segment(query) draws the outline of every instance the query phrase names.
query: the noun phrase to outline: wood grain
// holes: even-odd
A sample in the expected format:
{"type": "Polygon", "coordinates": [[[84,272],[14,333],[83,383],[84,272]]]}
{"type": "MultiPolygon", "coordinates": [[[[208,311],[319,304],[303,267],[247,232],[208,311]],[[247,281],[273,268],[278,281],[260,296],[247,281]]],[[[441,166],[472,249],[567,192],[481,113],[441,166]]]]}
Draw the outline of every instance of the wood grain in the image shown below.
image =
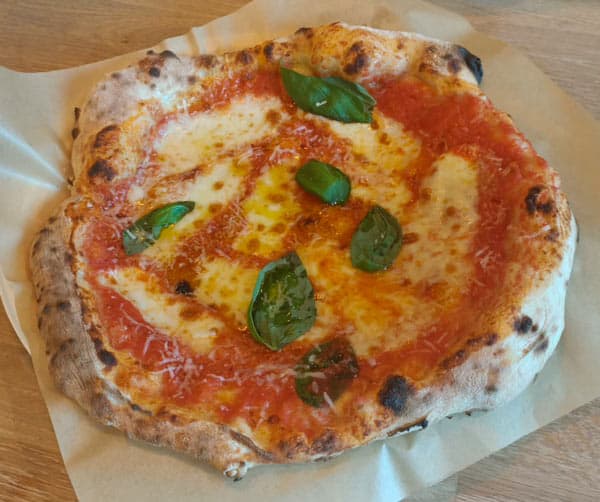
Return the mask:
{"type": "MultiPolygon", "coordinates": [[[[178,35],[234,10],[246,2],[242,0],[109,0],[102,1],[3,0],[0,5],[0,64],[19,71],[53,70],[92,62],[153,45],[167,37],[178,35]]],[[[600,500],[600,403],[598,399],[513,444],[445,481],[410,498],[414,501],[575,501],[600,500]]],[[[478,30],[510,43],[529,55],[546,73],[597,117],[600,111],[600,2],[579,0],[435,0],[437,4],[466,16],[478,30]]],[[[44,403],[40,394],[29,357],[18,341],[4,313],[0,308],[0,481],[0,500],[76,500],[64,468],[44,403]]]]}

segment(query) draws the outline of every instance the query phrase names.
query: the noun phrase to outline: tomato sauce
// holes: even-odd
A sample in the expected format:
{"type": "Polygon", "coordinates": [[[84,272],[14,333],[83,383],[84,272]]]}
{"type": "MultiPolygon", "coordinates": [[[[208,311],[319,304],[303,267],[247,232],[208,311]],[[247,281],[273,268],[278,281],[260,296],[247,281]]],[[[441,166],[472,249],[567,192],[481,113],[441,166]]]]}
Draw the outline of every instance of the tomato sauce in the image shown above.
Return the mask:
{"type": "MultiPolygon", "coordinates": [[[[505,237],[515,207],[525,199],[524,179],[535,181],[536,171],[546,166],[541,158],[525,153],[520,143],[527,142],[486,100],[467,94],[443,96],[422,82],[411,78],[372,81],[368,86],[380,112],[404,125],[422,144],[421,154],[402,174],[412,194],[411,205],[420,199],[422,181],[430,174],[432,162],[442,153],[452,152],[475,161],[479,166],[479,223],[472,250],[475,276],[456,309],[431,325],[412,342],[399,349],[378,354],[369,360],[359,360],[360,373],[351,386],[353,394],[364,396],[377,391],[390,374],[402,374],[416,381],[422,378],[470,334],[463,329],[493,302],[497,285],[503,282],[509,250],[505,237]],[[474,253],[485,247],[495,259],[484,266],[474,253]]],[[[130,353],[145,369],[162,374],[164,398],[178,405],[196,407],[225,424],[243,416],[253,428],[265,422],[315,438],[328,425],[344,419],[323,409],[310,413],[295,393],[293,368],[311,346],[300,339],[275,353],[255,341],[246,329],[240,330],[224,311],[219,313],[227,328],[218,335],[211,353],[200,356],[175,338],[164,335],[146,323],[135,307],[122,296],[94,282],[101,318],[112,348],[130,353]]],[[[177,282],[192,276],[198,256],[224,256],[259,270],[268,260],[232,248],[233,239],[244,227],[244,222],[235,218],[240,203],[253,192],[257,177],[269,167],[275,146],[267,141],[257,145],[238,201],[217,209],[211,219],[201,224],[192,236],[183,241],[172,263],[165,269],[150,266],[167,291],[172,292],[177,282]]],[[[348,247],[353,230],[369,209],[358,200],[351,200],[344,208],[325,207],[314,197],[294,187],[296,197],[303,209],[302,215],[285,237],[283,254],[319,234],[337,238],[342,249],[348,247]]],[[[258,96],[272,95],[280,98],[292,115],[295,107],[285,93],[277,72],[258,71],[208,85],[190,108],[190,113],[200,113],[226,106],[235,96],[249,93],[258,96]]],[[[301,163],[313,157],[331,163],[342,162],[352,146],[309,118],[296,118],[278,127],[277,143],[293,145],[301,152],[301,163]]],[[[124,225],[107,218],[92,224],[84,252],[92,271],[139,264],[139,257],[125,257],[120,241],[124,225]]]]}

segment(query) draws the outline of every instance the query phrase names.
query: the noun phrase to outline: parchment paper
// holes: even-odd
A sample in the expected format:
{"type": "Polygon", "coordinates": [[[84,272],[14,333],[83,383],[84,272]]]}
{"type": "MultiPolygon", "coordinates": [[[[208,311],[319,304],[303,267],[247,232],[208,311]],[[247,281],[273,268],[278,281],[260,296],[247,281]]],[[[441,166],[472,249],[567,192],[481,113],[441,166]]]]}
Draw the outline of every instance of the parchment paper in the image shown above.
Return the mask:
{"type": "Polygon", "coordinates": [[[23,344],[30,350],[42,393],[47,403],[67,470],[81,500],[202,500],[237,501],[350,500],[393,501],[439,481],[600,395],[600,367],[597,363],[600,356],[600,268],[596,265],[600,252],[600,198],[596,195],[600,187],[600,126],[521,54],[501,43],[475,32],[464,18],[419,1],[263,0],[257,0],[239,11],[159,45],[179,53],[214,52],[242,48],[276,36],[286,35],[303,25],[309,26],[337,20],[389,29],[413,31],[463,44],[483,59],[485,70],[483,89],[498,107],[509,112],[537,149],[560,173],[582,234],[568,296],[566,331],[556,353],[535,383],[512,403],[487,414],[457,417],[429,427],[425,431],[380,442],[345,454],[332,461],[313,465],[260,467],[238,483],[229,482],[213,469],[178,455],[127,439],[119,433],[95,424],[73,403],[58,393],[49,378],[44,352],[36,327],[31,286],[28,277],[27,257],[32,235],[66,193],[64,177],[68,164],[73,107],[81,105],[92,84],[104,74],[138,60],[144,50],[92,65],[43,74],[20,74],[0,68],[0,257],[0,291],[6,310],[23,344]]]}

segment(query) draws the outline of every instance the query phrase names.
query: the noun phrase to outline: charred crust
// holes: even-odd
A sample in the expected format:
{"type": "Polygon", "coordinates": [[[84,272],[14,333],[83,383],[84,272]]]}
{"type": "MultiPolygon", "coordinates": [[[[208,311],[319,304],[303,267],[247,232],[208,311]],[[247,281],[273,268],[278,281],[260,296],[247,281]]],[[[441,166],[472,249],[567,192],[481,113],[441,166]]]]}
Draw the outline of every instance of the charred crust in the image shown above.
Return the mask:
{"type": "Polygon", "coordinates": [[[110,367],[108,368],[113,367],[117,365],[117,360],[113,353],[105,349],[100,349],[97,353],[99,359],[105,366],[110,367]]]}
{"type": "Polygon", "coordinates": [[[146,55],[153,55],[155,54],[154,50],[150,49],[146,52],[146,55]]]}
{"type": "Polygon", "coordinates": [[[111,134],[118,130],[118,126],[114,124],[105,127],[98,132],[95,139],[94,144],[94,148],[100,148],[106,145],[109,141],[111,134]]]}
{"type": "Polygon", "coordinates": [[[265,57],[268,61],[272,61],[274,49],[274,43],[272,42],[268,42],[263,48],[263,53],[265,57]]]}
{"type": "Polygon", "coordinates": [[[287,440],[283,440],[278,443],[278,447],[281,453],[285,458],[290,459],[296,458],[299,454],[307,452],[307,447],[306,442],[304,438],[300,436],[296,436],[287,440]]]}
{"type": "Polygon", "coordinates": [[[168,59],[170,58],[179,59],[175,53],[173,51],[169,50],[163,50],[163,51],[159,53],[159,55],[161,58],[168,59]]]}
{"type": "Polygon", "coordinates": [[[458,74],[460,70],[462,65],[460,60],[456,58],[450,58],[447,63],[447,67],[448,71],[452,74],[458,74]]]}
{"type": "Polygon", "coordinates": [[[352,60],[344,66],[344,72],[350,75],[354,75],[358,73],[367,66],[369,60],[364,48],[363,42],[358,41],[353,44],[348,50],[347,56],[352,60]]]}
{"type": "Polygon", "coordinates": [[[519,334],[526,334],[531,330],[533,326],[533,322],[530,317],[526,315],[522,315],[521,317],[517,318],[514,322],[513,327],[515,331],[519,334]]]}
{"type": "Polygon", "coordinates": [[[152,66],[148,71],[149,75],[152,77],[156,78],[160,77],[161,73],[161,69],[155,66],[152,66]]]}
{"type": "Polygon", "coordinates": [[[450,369],[460,365],[466,360],[467,356],[467,352],[463,349],[459,350],[451,356],[443,360],[441,364],[444,369],[450,369]]]}
{"type": "Polygon", "coordinates": [[[236,56],[236,62],[243,65],[248,65],[252,63],[253,62],[253,58],[252,54],[248,51],[247,50],[243,50],[239,52],[238,52],[236,56]]]}
{"type": "Polygon", "coordinates": [[[195,60],[197,67],[211,68],[215,66],[217,62],[217,59],[215,55],[209,54],[204,54],[196,57],[195,60]]]}
{"type": "Polygon", "coordinates": [[[393,411],[397,415],[401,414],[404,411],[408,397],[412,394],[414,390],[411,384],[403,376],[393,375],[388,378],[378,394],[378,398],[381,405],[393,411]]]}
{"type": "Polygon", "coordinates": [[[525,203],[527,210],[529,214],[533,214],[537,211],[540,211],[545,214],[549,214],[553,212],[554,208],[554,202],[551,200],[547,200],[544,202],[540,201],[540,195],[545,188],[545,187],[540,185],[536,185],[529,190],[527,195],[525,199],[525,203]]]}
{"type": "Polygon", "coordinates": [[[315,439],[313,443],[311,448],[311,452],[315,454],[319,454],[332,453],[336,451],[337,443],[338,438],[334,430],[327,430],[320,436],[315,439]]]}
{"type": "Polygon", "coordinates": [[[466,346],[472,349],[478,348],[483,345],[488,346],[493,346],[497,342],[499,338],[498,334],[494,332],[490,332],[480,337],[472,338],[466,341],[466,346]]]}
{"type": "Polygon", "coordinates": [[[48,305],[45,305],[41,311],[41,315],[47,315],[49,314],[51,310],[51,306],[47,304],[48,305]]]}
{"type": "Polygon", "coordinates": [[[249,448],[258,456],[268,461],[273,462],[275,457],[270,453],[260,448],[248,437],[233,430],[230,430],[229,432],[232,438],[239,443],[243,444],[249,448]]]}
{"type": "Polygon", "coordinates": [[[297,35],[301,35],[309,39],[313,37],[314,33],[313,29],[309,27],[301,27],[294,33],[297,35]]]}
{"type": "Polygon", "coordinates": [[[193,294],[193,289],[189,282],[185,280],[182,280],[177,283],[175,288],[175,292],[180,295],[189,296],[193,294]]]}
{"type": "Polygon", "coordinates": [[[69,310],[70,310],[70,303],[67,301],[60,301],[62,302],[58,302],[56,306],[58,310],[65,312],[69,310]]]}
{"type": "Polygon", "coordinates": [[[111,75],[111,79],[112,78],[117,80],[121,78],[121,73],[117,72],[113,72],[111,75]]]}
{"type": "Polygon", "coordinates": [[[192,85],[196,83],[196,76],[194,75],[189,75],[187,78],[187,80],[188,84],[192,85]]]}
{"type": "Polygon", "coordinates": [[[538,336],[537,344],[534,349],[534,352],[538,354],[544,352],[548,348],[549,344],[548,338],[546,337],[544,333],[543,333],[538,336]]]}
{"type": "Polygon", "coordinates": [[[107,181],[111,181],[116,175],[114,170],[106,160],[100,159],[95,162],[88,170],[88,176],[91,178],[96,178],[100,177],[105,179],[107,181]]]}
{"type": "Polygon", "coordinates": [[[409,431],[415,428],[419,428],[421,430],[425,429],[429,425],[427,418],[423,417],[424,418],[419,419],[414,422],[407,424],[405,424],[392,430],[388,431],[387,436],[390,437],[409,431]]]}
{"type": "Polygon", "coordinates": [[[473,54],[465,48],[461,46],[458,46],[458,53],[474,76],[479,86],[481,84],[483,77],[483,69],[481,59],[473,54]]]}
{"type": "Polygon", "coordinates": [[[141,413],[145,415],[152,416],[152,412],[151,411],[144,408],[143,408],[137,404],[130,401],[129,400],[129,405],[130,407],[133,411],[141,413]]]}
{"type": "Polygon", "coordinates": [[[75,107],[74,110],[74,115],[76,122],[79,119],[81,111],[79,107],[75,107]]]}
{"type": "Polygon", "coordinates": [[[498,391],[497,386],[494,384],[487,384],[485,388],[485,392],[489,394],[492,394],[498,391]]]}
{"type": "Polygon", "coordinates": [[[71,132],[72,139],[76,139],[78,136],[80,132],[79,128],[75,127],[74,127],[71,132]]]}

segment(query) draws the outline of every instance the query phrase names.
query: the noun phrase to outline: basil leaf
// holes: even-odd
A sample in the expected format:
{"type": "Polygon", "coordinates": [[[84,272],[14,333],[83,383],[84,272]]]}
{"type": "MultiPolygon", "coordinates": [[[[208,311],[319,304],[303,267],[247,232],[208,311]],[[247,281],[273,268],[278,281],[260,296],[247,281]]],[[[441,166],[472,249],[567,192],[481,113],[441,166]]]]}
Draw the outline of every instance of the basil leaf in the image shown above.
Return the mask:
{"type": "Polygon", "coordinates": [[[133,255],[141,252],[155,243],[161,235],[162,230],[178,222],[195,207],[194,201],[182,201],[168,204],[155,209],[151,212],[139,219],[132,225],[123,231],[123,246],[127,255],[133,255]]]}
{"type": "Polygon", "coordinates": [[[315,160],[310,160],[300,168],[296,174],[295,178],[298,183],[304,190],[317,196],[327,203],[331,205],[345,204],[349,198],[351,188],[350,179],[340,170],[329,164],[315,160]]]}
{"type": "Polygon", "coordinates": [[[336,77],[329,77],[325,78],[306,76],[284,67],[279,67],[285,89],[298,107],[308,112],[346,123],[358,122],[363,123],[370,123],[372,119],[371,112],[376,103],[375,99],[371,96],[365,88],[358,84],[336,77]]]}
{"type": "Polygon", "coordinates": [[[393,262],[399,253],[402,242],[402,229],[396,218],[380,206],[374,206],[360,223],[352,238],[350,249],[353,266],[370,273],[387,269],[393,262]]]}
{"type": "Polygon", "coordinates": [[[297,253],[293,252],[280,259],[267,264],[261,271],[258,277],[248,311],[248,326],[253,337],[258,341],[272,350],[279,350],[302,335],[312,327],[316,319],[316,307],[313,288],[306,271],[297,253]]]}
{"type": "Polygon", "coordinates": [[[314,407],[319,407],[326,403],[326,394],[333,402],[342,394],[359,372],[359,366],[353,348],[345,338],[335,338],[316,347],[306,354],[295,368],[296,374],[295,388],[298,395],[304,402],[314,407]]]}

